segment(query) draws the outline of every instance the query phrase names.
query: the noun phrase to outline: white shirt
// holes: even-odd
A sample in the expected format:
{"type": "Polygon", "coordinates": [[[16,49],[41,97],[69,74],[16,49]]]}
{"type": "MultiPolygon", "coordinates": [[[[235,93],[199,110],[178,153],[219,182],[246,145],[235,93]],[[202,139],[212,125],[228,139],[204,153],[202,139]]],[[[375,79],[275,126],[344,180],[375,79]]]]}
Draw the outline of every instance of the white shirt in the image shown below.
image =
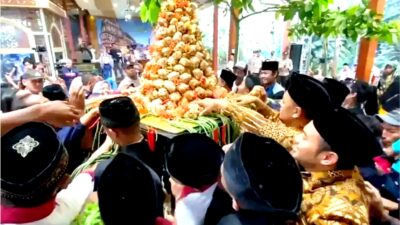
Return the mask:
{"type": "MultiPolygon", "coordinates": [[[[94,183],[91,175],[87,173],[82,173],[77,176],[68,186],[67,188],[62,190],[57,194],[56,199],[56,205],[54,209],[51,214],[44,218],[35,222],[23,223],[17,225],[69,225],[76,217],[80,212],[85,204],[87,199],[92,192],[94,187],[94,183]]],[[[18,224],[8,223],[6,225],[16,225],[18,224]]]]}
{"type": "Polygon", "coordinates": [[[354,72],[350,70],[344,71],[342,70],[339,74],[339,80],[341,81],[346,79],[347,78],[355,79],[355,74],[354,72]]]}
{"type": "Polygon", "coordinates": [[[228,61],[226,67],[227,68],[231,70],[232,71],[233,71],[234,63],[234,61],[228,61]]]}
{"type": "Polygon", "coordinates": [[[128,88],[132,83],[134,86],[135,87],[139,87],[140,85],[140,81],[139,79],[135,79],[135,80],[128,77],[125,77],[120,83],[118,87],[118,90],[124,90],[128,88]]]}
{"type": "Polygon", "coordinates": [[[283,60],[279,62],[279,76],[287,76],[289,75],[291,70],[293,70],[293,64],[291,59],[289,58],[285,59],[283,59],[283,60]]]}
{"type": "Polygon", "coordinates": [[[214,184],[206,190],[204,192],[200,192],[192,193],[188,195],[182,199],[177,201],[175,211],[175,219],[176,225],[201,225],[204,223],[205,215],[210,204],[211,203],[213,194],[218,184],[214,184]]]}
{"type": "Polygon", "coordinates": [[[79,76],[75,78],[71,81],[70,88],[70,90],[78,90],[79,87],[83,86],[82,79],[82,78],[83,77],[79,76]]]}
{"type": "Polygon", "coordinates": [[[262,57],[253,57],[249,60],[248,67],[250,74],[255,73],[259,73],[260,69],[262,65],[263,60],[262,57]]]}

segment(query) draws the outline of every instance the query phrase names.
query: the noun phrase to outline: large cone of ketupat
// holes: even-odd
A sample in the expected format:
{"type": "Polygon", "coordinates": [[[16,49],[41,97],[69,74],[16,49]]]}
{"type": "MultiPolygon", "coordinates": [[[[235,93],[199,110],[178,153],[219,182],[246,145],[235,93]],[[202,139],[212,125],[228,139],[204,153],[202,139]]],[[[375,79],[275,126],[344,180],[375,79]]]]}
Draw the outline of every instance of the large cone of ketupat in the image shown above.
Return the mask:
{"type": "Polygon", "coordinates": [[[194,103],[195,100],[209,97],[213,97],[213,92],[217,85],[218,80],[213,71],[210,54],[205,48],[202,42],[202,35],[199,29],[196,11],[197,5],[187,0],[165,0],[162,5],[158,23],[155,29],[155,41],[150,47],[151,60],[146,65],[143,73],[140,91],[145,98],[144,102],[149,112],[155,115],[167,118],[178,118],[185,117],[196,118],[199,113],[199,109],[198,105],[194,103]]]}

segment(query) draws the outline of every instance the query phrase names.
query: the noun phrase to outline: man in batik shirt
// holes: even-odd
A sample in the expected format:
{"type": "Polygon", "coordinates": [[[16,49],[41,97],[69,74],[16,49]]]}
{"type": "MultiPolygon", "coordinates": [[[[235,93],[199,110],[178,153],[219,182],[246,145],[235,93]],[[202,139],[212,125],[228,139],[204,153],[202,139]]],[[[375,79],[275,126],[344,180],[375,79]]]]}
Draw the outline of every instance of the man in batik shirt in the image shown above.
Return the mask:
{"type": "Polygon", "coordinates": [[[322,113],[305,126],[302,133],[296,136],[291,153],[298,162],[308,172],[304,174],[304,184],[302,210],[302,222],[306,224],[369,224],[369,216],[368,212],[369,204],[362,177],[358,171],[357,166],[364,166],[370,164],[374,156],[381,154],[381,147],[374,137],[372,132],[356,117],[346,110],[341,108],[322,113]]]}

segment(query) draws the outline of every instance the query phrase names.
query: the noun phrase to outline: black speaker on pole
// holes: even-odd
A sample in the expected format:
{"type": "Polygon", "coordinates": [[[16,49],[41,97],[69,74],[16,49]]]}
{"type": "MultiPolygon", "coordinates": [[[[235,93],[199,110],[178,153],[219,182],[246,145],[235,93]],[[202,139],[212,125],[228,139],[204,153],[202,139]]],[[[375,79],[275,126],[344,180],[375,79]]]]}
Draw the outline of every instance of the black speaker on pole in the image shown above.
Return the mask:
{"type": "Polygon", "coordinates": [[[300,44],[291,44],[290,51],[290,59],[292,60],[293,66],[293,71],[300,71],[301,62],[302,48],[303,46],[300,44]]]}

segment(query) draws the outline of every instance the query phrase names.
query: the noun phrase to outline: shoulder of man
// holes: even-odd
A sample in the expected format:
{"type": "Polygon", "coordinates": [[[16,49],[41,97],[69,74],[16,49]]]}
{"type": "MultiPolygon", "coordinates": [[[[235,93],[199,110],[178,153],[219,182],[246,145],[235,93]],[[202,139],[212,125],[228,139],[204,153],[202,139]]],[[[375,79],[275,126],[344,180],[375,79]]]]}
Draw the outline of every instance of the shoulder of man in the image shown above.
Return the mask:
{"type": "Polygon", "coordinates": [[[369,224],[368,202],[363,189],[358,186],[356,181],[352,179],[347,179],[347,180],[313,190],[314,191],[307,196],[307,194],[303,195],[304,199],[303,198],[302,210],[305,214],[306,220],[309,224],[333,224],[331,223],[340,224],[369,224]]]}

